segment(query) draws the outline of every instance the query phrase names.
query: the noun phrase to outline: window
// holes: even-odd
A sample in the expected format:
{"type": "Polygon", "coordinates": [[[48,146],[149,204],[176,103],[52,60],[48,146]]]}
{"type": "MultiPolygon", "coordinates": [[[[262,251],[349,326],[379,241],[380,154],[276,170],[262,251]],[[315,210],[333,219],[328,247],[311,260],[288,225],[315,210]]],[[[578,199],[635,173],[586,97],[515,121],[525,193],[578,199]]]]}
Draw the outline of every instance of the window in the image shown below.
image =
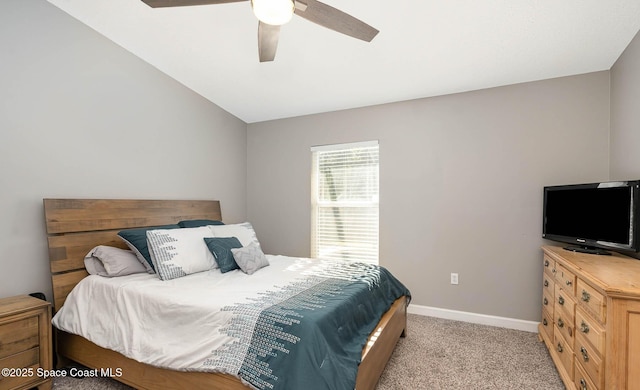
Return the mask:
{"type": "Polygon", "coordinates": [[[312,147],[312,247],[311,251],[312,257],[370,262],[377,264],[379,249],[378,241],[379,217],[379,147],[377,141],[357,143],[312,147]]]}

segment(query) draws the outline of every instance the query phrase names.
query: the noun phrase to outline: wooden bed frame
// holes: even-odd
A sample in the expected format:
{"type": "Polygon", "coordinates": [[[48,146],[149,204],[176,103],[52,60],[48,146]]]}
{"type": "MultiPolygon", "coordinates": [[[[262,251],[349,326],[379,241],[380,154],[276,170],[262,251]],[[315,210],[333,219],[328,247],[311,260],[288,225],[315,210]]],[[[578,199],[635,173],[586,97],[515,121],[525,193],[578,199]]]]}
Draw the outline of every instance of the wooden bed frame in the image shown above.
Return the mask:
{"type": "MultiPolygon", "coordinates": [[[[43,199],[53,288],[54,313],[62,306],[68,294],[78,282],[88,275],[84,267],[84,257],[96,244],[127,248],[123,241],[116,234],[123,229],[174,224],[182,220],[199,219],[223,220],[219,201],[201,200],[47,199],[43,199]]],[[[94,369],[121,369],[121,376],[114,379],[139,389],[211,388],[229,390],[247,390],[247,386],[236,377],[220,373],[186,372],[159,368],[132,360],[114,351],[102,348],[79,336],[57,331],[56,352],[60,360],[68,359],[94,369]]],[[[356,383],[357,390],[374,389],[400,337],[405,335],[407,299],[403,297],[395,301],[382,318],[363,349],[361,363],[359,367],[356,383]]]]}

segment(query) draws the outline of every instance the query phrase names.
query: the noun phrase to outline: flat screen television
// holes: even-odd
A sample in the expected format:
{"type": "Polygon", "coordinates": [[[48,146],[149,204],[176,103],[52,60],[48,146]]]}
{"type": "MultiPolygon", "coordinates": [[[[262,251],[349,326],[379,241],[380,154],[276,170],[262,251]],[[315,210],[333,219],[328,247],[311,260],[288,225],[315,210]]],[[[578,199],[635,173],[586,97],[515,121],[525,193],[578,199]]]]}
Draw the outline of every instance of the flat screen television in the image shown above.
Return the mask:
{"type": "Polygon", "coordinates": [[[575,244],[564,249],[589,253],[604,254],[609,254],[606,249],[617,251],[633,251],[638,252],[640,248],[638,241],[638,205],[640,180],[631,181],[609,182],[544,187],[543,220],[543,238],[564,243],[575,244]]]}

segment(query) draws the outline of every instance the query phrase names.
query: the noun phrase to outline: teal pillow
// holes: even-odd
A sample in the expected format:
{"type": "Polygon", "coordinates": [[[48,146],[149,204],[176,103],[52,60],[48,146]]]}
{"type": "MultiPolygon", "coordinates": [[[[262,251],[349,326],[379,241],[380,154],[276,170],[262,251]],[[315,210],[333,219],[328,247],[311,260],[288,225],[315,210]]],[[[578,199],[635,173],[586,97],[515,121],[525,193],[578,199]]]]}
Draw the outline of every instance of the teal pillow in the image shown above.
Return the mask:
{"type": "Polygon", "coordinates": [[[224,225],[223,221],[215,220],[202,219],[199,219],[195,220],[188,220],[180,221],[178,224],[180,228],[188,228],[205,226],[212,225],[224,225]]]}
{"type": "Polygon", "coordinates": [[[225,237],[221,238],[219,237],[211,238],[205,237],[204,240],[215,259],[221,272],[223,273],[240,268],[236,262],[230,249],[238,248],[242,248],[242,245],[236,237],[225,237]]]}
{"type": "Polygon", "coordinates": [[[147,238],[146,233],[148,230],[167,229],[178,229],[181,227],[177,225],[163,225],[163,226],[129,229],[118,232],[118,235],[136,255],[138,259],[145,267],[148,273],[155,273],[155,269],[152,261],[150,255],[147,243],[147,238]]]}

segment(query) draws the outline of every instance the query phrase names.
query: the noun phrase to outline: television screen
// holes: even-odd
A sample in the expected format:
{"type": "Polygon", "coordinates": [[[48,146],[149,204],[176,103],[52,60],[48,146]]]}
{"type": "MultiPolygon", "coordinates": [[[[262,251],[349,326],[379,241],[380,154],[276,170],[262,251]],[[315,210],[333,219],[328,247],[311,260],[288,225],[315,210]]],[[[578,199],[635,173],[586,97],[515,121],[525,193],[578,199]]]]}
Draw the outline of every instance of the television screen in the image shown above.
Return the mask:
{"type": "Polygon", "coordinates": [[[616,249],[637,250],[636,233],[636,203],[638,199],[638,181],[631,182],[617,182],[545,187],[544,194],[543,237],[548,239],[576,244],[585,247],[592,247],[616,249]]]}

